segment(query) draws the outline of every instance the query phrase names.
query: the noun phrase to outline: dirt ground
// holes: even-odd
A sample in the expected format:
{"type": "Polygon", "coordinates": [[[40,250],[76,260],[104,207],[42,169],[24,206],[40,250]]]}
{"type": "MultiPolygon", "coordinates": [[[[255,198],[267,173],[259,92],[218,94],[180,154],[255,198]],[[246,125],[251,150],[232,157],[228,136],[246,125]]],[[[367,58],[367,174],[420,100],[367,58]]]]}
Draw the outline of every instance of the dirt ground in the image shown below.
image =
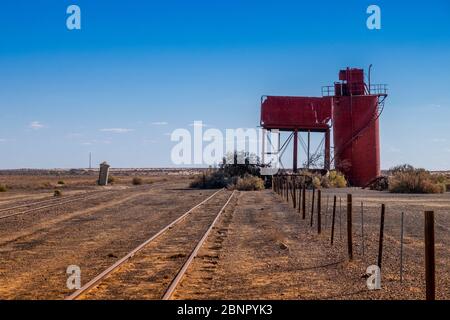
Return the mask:
{"type": "MultiPolygon", "coordinates": [[[[388,193],[355,189],[329,189],[322,192],[322,234],[317,234],[317,212],[314,211],[313,228],[310,227],[311,195],[308,191],[306,220],[292,205],[270,190],[259,192],[238,192],[206,241],[174,295],[174,299],[421,299],[425,298],[423,228],[423,210],[434,210],[436,215],[436,264],[437,298],[450,299],[450,280],[447,274],[450,261],[450,193],[439,195],[393,195],[388,193]],[[368,291],[364,276],[367,266],[377,263],[380,208],[383,202],[386,206],[385,232],[382,275],[382,290],[368,291]],[[346,244],[346,193],[353,194],[353,221],[354,259],[349,263],[346,244]],[[400,213],[405,212],[405,226],[403,282],[399,279],[400,263],[400,213]],[[335,194],[338,198],[334,245],[330,246],[331,213],[332,198],[335,194]],[[361,201],[364,221],[364,256],[361,217],[361,201]]],[[[189,176],[152,176],[153,182],[133,187],[130,176],[122,176],[122,182],[106,188],[99,188],[89,182],[85,185],[75,178],[72,186],[68,177],[63,198],[90,196],[77,201],[0,220],[0,299],[62,299],[73,292],[66,287],[68,265],[79,265],[82,271],[82,284],[88,281],[185,212],[212,194],[215,190],[192,190],[188,188],[189,176]]],[[[225,194],[182,225],[144,250],[102,284],[96,294],[85,298],[116,299],[157,299],[189,252],[193,248],[211,219],[211,212],[215,212],[226,200],[225,194]],[[168,260],[173,268],[166,268],[168,260]]],[[[34,208],[33,202],[52,200],[52,188],[16,188],[0,194],[0,211],[15,206],[28,205],[25,209],[34,208]]],[[[29,179],[40,185],[42,177],[29,179]]],[[[55,181],[61,177],[49,179],[55,181]]]]}
{"type": "Polygon", "coordinates": [[[317,235],[316,210],[312,229],[310,225],[311,193],[307,194],[307,209],[306,220],[302,220],[302,215],[272,191],[241,193],[235,211],[223,217],[221,228],[208,241],[177,293],[176,298],[183,299],[397,299],[425,299],[423,227],[423,210],[436,210],[436,265],[437,299],[450,299],[450,283],[448,275],[450,256],[448,250],[450,243],[449,230],[446,226],[450,224],[450,194],[438,195],[397,195],[357,189],[325,190],[322,196],[322,233],[317,235]],[[367,289],[365,275],[367,266],[377,264],[380,211],[381,202],[386,204],[385,231],[382,271],[382,290],[371,291],[367,289]],[[346,236],[346,193],[353,193],[353,241],[354,259],[350,262],[348,258],[346,236]],[[335,244],[330,246],[332,198],[335,194],[342,199],[342,211],[336,210],[335,244]],[[403,282],[400,282],[400,212],[405,212],[405,232],[403,282]],[[362,253],[361,220],[361,201],[363,202],[364,222],[364,257],[362,253]],[[214,266],[209,268],[211,256],[217,256],[214,266]]]}
{"type": "Polygon", "coordinates": [[[213,190],[184,190],[189,180],[182,178],[170,181],[118,190],[112,188],[109,192],[87,200],[0,220],[0,299],[61,299],[72,292],[66,288],[66,268],[70,265],[79,265],[82,271],[82,281],[87,281],[105,269],[117,259],[124,255],[213,192],[213,190]]]}

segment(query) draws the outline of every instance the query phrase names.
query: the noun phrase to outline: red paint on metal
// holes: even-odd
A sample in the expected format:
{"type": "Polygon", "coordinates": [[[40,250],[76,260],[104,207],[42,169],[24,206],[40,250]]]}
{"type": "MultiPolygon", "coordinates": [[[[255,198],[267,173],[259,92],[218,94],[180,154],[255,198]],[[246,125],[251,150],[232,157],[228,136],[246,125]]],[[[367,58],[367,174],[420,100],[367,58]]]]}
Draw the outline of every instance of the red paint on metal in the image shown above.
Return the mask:
{"type": "Polygon", "coordinates": [[[331,98],[309,97],[292,97],[268,96],[263,98],[261,109],[261,125],[266,129],[276,129],[293,131],[297,129],[304,131],[326,131],[329,127],[328,123],[331,119],[331,98]]]}
{"type": "Polygon", "coordinates": [[[364,69],[348,68],[339,72],[339,82],[335,83],[333,87],[323,87],[324,97],[294,97],[272,96],[264,97],[261,106],[261,126],[266,129],[277,129],[287,131],[303,131],[326,132],[325,153],[325,166],[328,170],[330,160],[329,125],[331,118],[333,123],[334,155],[335,167],[344,173],[353,186],[364,186],[380,175],[379,109],[380,97],[386,97],[386,85],[379,85],[377,94],[369,94],[370,90],[364,82],[364,69]]]}
{"type": "Polygon", "coordinates": [[[378,96],[353,96],[335,97],[333,100],[333,119],[334,141],[334,154],[335,166],[339,171],[343,172],[352,185],[357,186],[364,186],[372,180],[380,175],[380,151],[378,109],[378,96]]]}

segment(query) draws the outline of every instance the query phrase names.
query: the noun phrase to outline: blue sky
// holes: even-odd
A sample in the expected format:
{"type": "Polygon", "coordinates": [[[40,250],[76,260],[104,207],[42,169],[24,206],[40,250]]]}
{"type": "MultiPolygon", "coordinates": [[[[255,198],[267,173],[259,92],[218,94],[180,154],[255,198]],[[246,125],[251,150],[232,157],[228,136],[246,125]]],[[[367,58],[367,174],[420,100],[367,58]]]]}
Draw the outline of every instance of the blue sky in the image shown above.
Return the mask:
{"type": "Polygon", "coordinates": [[[86,0],[22,1],[2,1],[0,8],[0,168],[66,168],[87,166],[89,151],[93,154],[94,165],[106,159],[115,167],[152,167],[171,166],[170,151],[173,145],[168,134],[176,128],[193,129],[188,125],[196,119],[218,129],[245,127],[255,128],[259,123],[260,95],[292,95],[321,96],[321,86],[331,84],[336,80],[338,69],[348,66],[367,68],[370,63],[374,65],[373,83],[389,83],[390,93],[381,121],[382,168],[405,162],[431,169],[450,169],[450,3],[446,1],[365,1],[361,0],[308,2],[294,1],[118,1],[86,0]],[[366,8],[371,4],[380,5],[382,12],[382,29],[374,32],[366,28],[366,8]],[[82,30],[69,31],[66,27],[66,8],[73,3],[81,6],[82,30]]]}

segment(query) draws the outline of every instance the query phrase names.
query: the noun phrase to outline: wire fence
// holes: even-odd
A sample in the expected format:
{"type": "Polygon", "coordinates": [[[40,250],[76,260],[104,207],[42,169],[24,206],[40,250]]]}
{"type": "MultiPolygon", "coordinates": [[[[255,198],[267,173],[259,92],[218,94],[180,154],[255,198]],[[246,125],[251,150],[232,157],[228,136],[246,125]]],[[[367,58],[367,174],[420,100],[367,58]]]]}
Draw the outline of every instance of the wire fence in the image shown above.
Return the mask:
{"type": "Polygon", "coordinates": [[[393,296],[403,298],[450,299],[450,277],[447,275],[450,263],[450,218],[447,211],[450,205],[450,199],[436,195],[427,196],[413,195],[394,196],[388,193],[364,190],[354,188],[350,189],[314,189],[304,176],[286,175],[273,177],[272,190],[292,206],[312,230],[316,230],[318,235],[326,244],[334,246],[342,256],[350,261],[357,261],[363,266],[376,265],[380,267],[383,280],[394,291],[393,296]]]}

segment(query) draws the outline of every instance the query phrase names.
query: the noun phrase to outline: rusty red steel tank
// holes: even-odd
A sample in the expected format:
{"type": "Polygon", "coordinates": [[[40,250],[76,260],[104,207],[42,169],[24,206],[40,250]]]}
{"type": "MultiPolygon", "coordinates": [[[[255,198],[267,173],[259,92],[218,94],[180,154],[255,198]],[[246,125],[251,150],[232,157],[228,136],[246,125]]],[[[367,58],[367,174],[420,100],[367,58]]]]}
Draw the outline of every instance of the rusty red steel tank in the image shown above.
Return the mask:
{"type": "MultiPolygon", "coordinates": [[[[276,129],[285,130],[309,130],[319,132],[328,130],[331,126],[333,130],[334,154],[334,164],[336,169],[344,173],[351,185],[363,187],[380,176],[380,154],[379,117],[384,106],[384,101],[387,96],[387,86],[378,84],[374,85],[364,83],[364,69],[349,68],[339,71],[339,81],[332,86],[322,87],[322,97],[267,97],[262,101],[261,112],[261,126],[268,130],[276,129]]],[[[330,145],[326,144],[325,156],[330,153],[330,145]]]]}
{"type": "Polygon", "coordinates": [[[381,175],[380,160],[379,117],[380,113],[379,106],[383,103],[386,96],[386,85],[367,86],[364,81],[364,73],[363,69],[352,69],[348,68],[345,70],[341,70],[338,78],[342,81],[334,84],[335,92],[332,101],[333,116],[334,160],[336,169],[344,173],[351,184],[355,186],[365,186],[373,180],[381,175]]]}

